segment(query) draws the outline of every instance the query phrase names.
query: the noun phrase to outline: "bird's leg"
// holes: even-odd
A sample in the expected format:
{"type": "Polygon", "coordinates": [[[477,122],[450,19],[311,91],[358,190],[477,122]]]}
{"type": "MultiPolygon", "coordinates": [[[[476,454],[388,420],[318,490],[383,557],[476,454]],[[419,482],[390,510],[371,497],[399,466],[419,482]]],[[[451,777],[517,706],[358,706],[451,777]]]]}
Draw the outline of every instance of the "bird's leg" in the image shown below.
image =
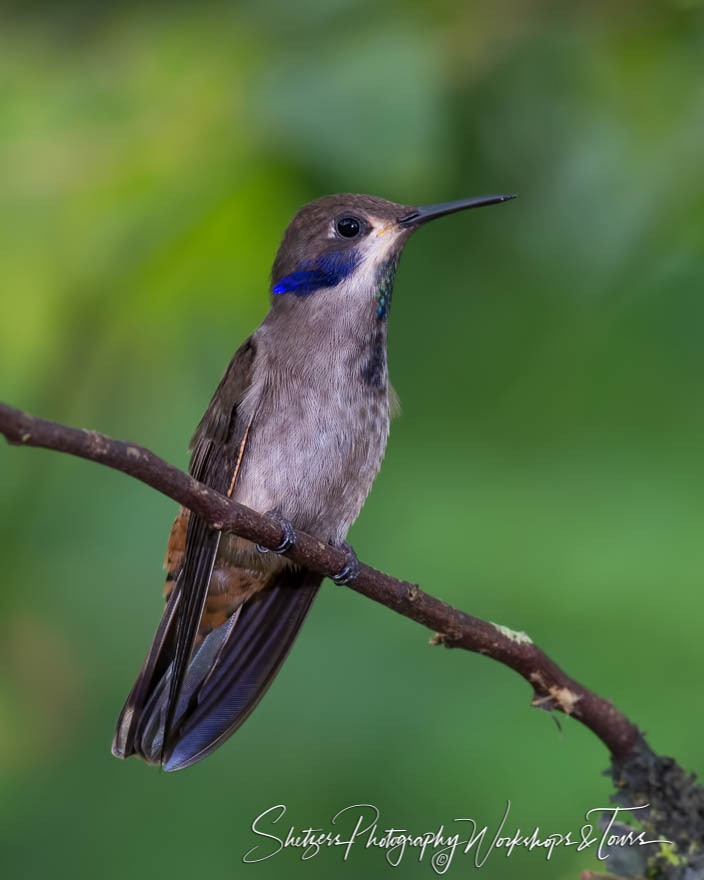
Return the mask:
{"type": "Polygon", "coordinates": [[[284,554],[294,546],[295,542],[295,531],[290,521],[283,516],[280,511],[276,509],[272,509],[263,514],[273,519],[279,524],[282,529],[284,537],[281,543],[278,547],[270,549],[263,547],[259,544],[256,545],[257,549],[262,553],[272,552],[276,554],[284,554]]]}
{"type": "Polygon", "coordinates": [[[340,546],[345,552],[346,556],[345,564],[342,570],[331,577],[334,583],[338,585],[344,585],[357,578],[359,574],[360,566],[356,553],[350,544],[346,542],[342,542],[340,546]]]}

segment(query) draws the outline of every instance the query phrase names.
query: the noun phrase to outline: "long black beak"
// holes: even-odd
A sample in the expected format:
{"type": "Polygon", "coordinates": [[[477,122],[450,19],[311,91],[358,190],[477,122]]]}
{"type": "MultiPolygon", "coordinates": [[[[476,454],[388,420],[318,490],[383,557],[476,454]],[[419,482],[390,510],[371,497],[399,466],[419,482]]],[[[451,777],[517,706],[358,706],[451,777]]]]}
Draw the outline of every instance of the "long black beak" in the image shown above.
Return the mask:
{"type": "Polygon", "coordinates": [[[420,206],[413,211],[398,220],[399,225],[405,227],[416,227],[433,219],[467,209],[500,203],[515,198],[515,193],[477,197],[443,203],[420,206]]]}

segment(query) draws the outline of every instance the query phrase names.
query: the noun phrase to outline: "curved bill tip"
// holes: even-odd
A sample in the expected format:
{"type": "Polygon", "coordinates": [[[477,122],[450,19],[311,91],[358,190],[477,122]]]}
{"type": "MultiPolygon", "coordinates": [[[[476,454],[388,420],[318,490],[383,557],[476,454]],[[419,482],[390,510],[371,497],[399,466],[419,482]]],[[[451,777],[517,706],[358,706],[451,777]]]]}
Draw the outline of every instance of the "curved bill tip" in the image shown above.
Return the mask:
{"type": "Polygon", "coordinates": [[[405,227],[416,227],[433,219],[453,213],[472,208],[496,204],[516,198],[518,194],[501,194],[497,195],[483,196],[435,204],[420,206],[413,211],[398,220],[399,225],[405,227]]]}

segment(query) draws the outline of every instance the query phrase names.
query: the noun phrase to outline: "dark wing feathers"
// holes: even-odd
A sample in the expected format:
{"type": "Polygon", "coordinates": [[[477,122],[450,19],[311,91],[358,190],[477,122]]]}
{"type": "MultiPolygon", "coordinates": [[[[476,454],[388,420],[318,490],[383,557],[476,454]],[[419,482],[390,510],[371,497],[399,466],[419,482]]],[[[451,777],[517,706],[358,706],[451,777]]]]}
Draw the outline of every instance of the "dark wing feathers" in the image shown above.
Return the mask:
{"type": "MultiPolygon", "coordinates": [[[[150,651],[119,718],[113,745],[113,753],[123,758],[140,751],[137,735],[147,704],[151,703],[168,668],[169,672],[168,696],[165,717],[169,729],[192,652],[220,539],[220,532],[214,530],[198,516],[191,514],[188,518],[183,563],[150,651]]],[[[192,455],[189,471],[197,479],[224,494],[231,492],[234,465],[240,458],[248,427],[238,415],[238,406],[250,385],[256,346],[250,337],[236,352],[211,401],[196,431],[191,444],[192,455]]]]}
{"type": "Polygon", "coordinates": [[[236,614],[236,621],[226,623],[208,635],[197,651],[188,674],[194,673],[193,685],[187,681],[182,694],[189,700],[178,707],[185,711],[165,750],[163,765],[166,771],[182,769],[200,760],[212,752],[246,720],[272,681],[286,657],[315,596],[321,580],[320,576],[291,570],[276,575],[276,585],[257,594],[246,602],[236,614]]]}
{"type": "MultiPolygon", "coordinates": [[[[228,494],[232,485],[234,462],[240,459],[241,447],[245,441],[247,426],[242,418],[237,418],[238,407],[251,382],[252,366],[255,354],[255,345],[250,337],[236,352],[217,389],[191,441],[192,456],[189,471],[195,478],[221,493],[228,494]]],[[[213,529],[199,516],[191,514],[189,518],[183,567],[180,579],[184,596],[177,619],[176,650],[171,674],[165,728],[169,732],[193,648],[206,599],[210,580],[222,533],[213,529]]],[[[168,745],[168,735],[163,745],[168,745]]]]}
{"type": "MultiPolygon", "coordinates": [[[[213,529],[198,516],[192,515],[189,521],[184,566],[180,577],[183,596],[176,626],[176,651],[171,670],[167,708],[164,725],[165,730],[171,731],[174,715],[190,659],[207,595],[210,580],[220,540],[220,532],[213,529]]],[[[164,746],[168,745],[168,736],[164,741],[164,746]]]]}
{"type": "Polygon", "coordinates": [[[179,587],[171,591],[161,620],[148,654],[119,716],[111,750],[116,757],[126,758],[138,751],[135,742],[142,713],[156,683],[160,681],[167,670],[175,643],[176,629],[175,623],[177,608],[180,597],[179,587]]]}

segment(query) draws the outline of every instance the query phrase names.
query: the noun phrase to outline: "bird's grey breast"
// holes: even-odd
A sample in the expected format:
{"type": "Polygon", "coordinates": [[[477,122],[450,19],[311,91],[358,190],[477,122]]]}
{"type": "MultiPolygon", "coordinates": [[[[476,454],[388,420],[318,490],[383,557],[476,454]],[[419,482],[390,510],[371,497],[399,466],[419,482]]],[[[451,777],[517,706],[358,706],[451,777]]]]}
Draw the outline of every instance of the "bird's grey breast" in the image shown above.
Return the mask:
{"type": "Polygon", "coordinates": [[[277,508],[292,524],[327,541],[340,542],[358,515],[382,462],[389,430],[389,402],[385,323],[376,319],[373,301],[369,306],[369,314],[343,319],[329,311],[321,298],[317,314],[307,315],[305,323],[263,325],[256,333],[257,354],[252,385],[242,404],[243,417],[251,419],[251,430],[234,498],[261,511],[277,508]]]}

